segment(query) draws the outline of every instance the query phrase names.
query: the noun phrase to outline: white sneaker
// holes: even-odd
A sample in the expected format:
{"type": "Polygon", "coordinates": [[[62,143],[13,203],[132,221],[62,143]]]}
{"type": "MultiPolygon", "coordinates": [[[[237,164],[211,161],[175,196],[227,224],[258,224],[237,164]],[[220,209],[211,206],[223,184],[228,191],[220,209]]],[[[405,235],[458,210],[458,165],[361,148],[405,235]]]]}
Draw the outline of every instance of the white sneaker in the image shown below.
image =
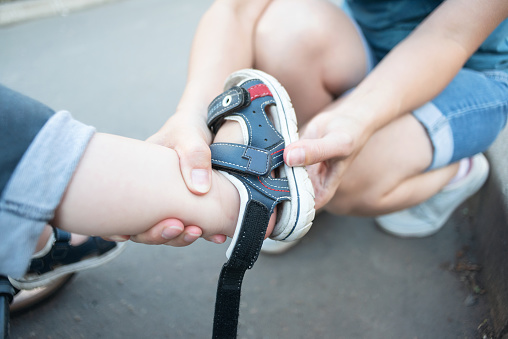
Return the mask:
{"type": "Polygon", "coordinates": [[[287,251],[291,248],[298,244],[300,239],[295,240],[290,242],[273,240],[273,239],[268,238],[263,241],[262,249],[261,247],[261,252],[267,254],[279,254],[283,253],[287,251]]]}
{"type": "Polygon", "coordinates": [[[375,219],[379,226],[386,232],[399,237],[409,238],[412,237],[424,237],[432,235],[440,230],[457,207],[481,188],[487,179],[489,171],[489,165],[487,160],[483,154],[480,153],[472,157],[471,167],[469,172],[466,177],[454,183],[447,186],[432,197],[416,206],[400,211],[378,217],[375,219]]]}

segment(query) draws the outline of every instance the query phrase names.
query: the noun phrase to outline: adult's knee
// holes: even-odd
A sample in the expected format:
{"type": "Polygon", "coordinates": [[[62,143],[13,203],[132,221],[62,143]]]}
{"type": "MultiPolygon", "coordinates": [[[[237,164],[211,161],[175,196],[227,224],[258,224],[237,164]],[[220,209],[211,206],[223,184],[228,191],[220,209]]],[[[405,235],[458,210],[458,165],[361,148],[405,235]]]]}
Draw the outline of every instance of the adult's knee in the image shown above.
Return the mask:
{"type": "Polygon", "coordinates": [[[329,37],[334,33],[329,29],[329,25],[323,22],[323,15],[318,12],[325,12],[325,7],[329,7],[335,11],[341,11],[333,5],[323,1],[307,0],[275,0],[267,8],[258,23],[255,34],[255,54],[256,63],[265,66],[272,66],[278,69],[289,66],[302,61],[310,61],[319,57],[332,41],[329,37]]]}
{"type": "Polygon", "coordinates": [[[299,119],[305,121],[347,90],[357,85],[365,76],[367,69],[367,59],[361,38],[353,23],[341,9],[329,1],[315,0],[275,0],[268,5],[256,26],[254,42],[254,66],[275,76],[287,89],[291,97],[296,99],[295,106],[302,115],[299,119]]]}

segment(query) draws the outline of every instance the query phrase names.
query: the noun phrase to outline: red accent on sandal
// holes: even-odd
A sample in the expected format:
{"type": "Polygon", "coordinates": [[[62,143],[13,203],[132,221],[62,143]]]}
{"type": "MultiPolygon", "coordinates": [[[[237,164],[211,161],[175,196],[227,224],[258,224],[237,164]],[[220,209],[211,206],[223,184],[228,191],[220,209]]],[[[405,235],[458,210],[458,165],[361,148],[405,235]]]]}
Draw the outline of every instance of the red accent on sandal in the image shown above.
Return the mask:
{"type": "Polygon", "coordinates": [[[273,189],[267,186],[261,181],[259,176],[258,175],[258,179],[261,184],[266,188],[273,191],[284,192],[288,192],[288,193],[291,191],[285,190],[279,190],[273,189]]]}
{"type": "Polygon", "coordinates": [[[258,98],[266,96],[272,96],[271,92],[265,84],[260,84],[250,87],[248,90],[250,94],[251,100],[252,101],[258,98]]]}

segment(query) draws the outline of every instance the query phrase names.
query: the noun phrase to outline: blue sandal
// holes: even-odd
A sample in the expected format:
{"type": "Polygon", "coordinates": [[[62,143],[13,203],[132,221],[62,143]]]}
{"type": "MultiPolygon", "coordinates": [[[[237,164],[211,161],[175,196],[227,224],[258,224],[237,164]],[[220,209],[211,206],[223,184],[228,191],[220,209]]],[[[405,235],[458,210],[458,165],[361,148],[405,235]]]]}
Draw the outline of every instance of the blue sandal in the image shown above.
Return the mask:
{"type": "Polygon", "coordinates": [[[212,132],[217,132],[224,120],[234,120],[240,124],[244,137],[244,144],[224,143],[215,143],[210,146],[212,154],[212,165],[228,178],[238,190],[241,198],[239,218],[233,239],[227,252],[228,260],[223,266],[218,284],[214,323],[214,338],[236,338],[241,285],[245,271],[253,266],[259,254],[271,214],[277,205],[277,222],[270,237],[276,240],[293,241],[305,235],[310,228],[315,214],[313,188],[304,167],[288,167],[283,160],[283,153],[286,145],[298,140],[296,117],[288,95],[278,81],[269,75],[260,71],[248,69],[233,73],[226,82],[226,91],[213,100],[208,109],[208,125],[212,132]],[[275,178],[272,173],[278,173],[275,178]]]}
{"type": "Polygon", "coordinates": [[[45,247],[40,251],[32,256],[30,266],[25,276],[19,279],[8,278],[12,285],[18,289],[23,290],[30,290],[39,287],[45,286],[68,274],[99,266],[108,262],[117,256],[124,248],[126,243],[118,243],[104,240],[99,237],[89,237],[84,243],[74,246],[70,244],[71,234],[67,232],[53,227],[53,232],[45,247]]]}

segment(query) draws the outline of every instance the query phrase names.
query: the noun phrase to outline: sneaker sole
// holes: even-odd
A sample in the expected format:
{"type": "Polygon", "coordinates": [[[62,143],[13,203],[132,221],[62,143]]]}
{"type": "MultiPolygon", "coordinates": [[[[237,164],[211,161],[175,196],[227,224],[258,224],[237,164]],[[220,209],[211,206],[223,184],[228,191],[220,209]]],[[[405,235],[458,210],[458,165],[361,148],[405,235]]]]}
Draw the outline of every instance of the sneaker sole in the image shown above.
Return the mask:
{"type": "MultiPolygon", "coordinates": [[[[465,196],[462,200],[458,200],[456,204],[452,205],[448,213],[444,213],[442,217],[436,221],[435,227],[424,226],[426,225],[420,226],[420,230],[416,230],[417,227],[408,231],[408,226],[401,223],[395,223],[389,215],[385,218],[383,217],[379,217],[375,219],[378,226],[385,232],[391,235],[403,238],[421,238],[430,236],[438,232],[442,228],[453,213],[457,208],[461,204],[481,189],[488,177],[489,165],[487,160],[484,155],[481,153],[473,157],[473,166],[472,170],[479,174],[472,174],[470,180],[476,181],[465,195],[465,196]]],[[[452,187],[443,189],[444,192],[451,190],[455,187],[453,185],[452,187]]],[[[456,185],[463,185],[460,182],[456,185]]]]}

